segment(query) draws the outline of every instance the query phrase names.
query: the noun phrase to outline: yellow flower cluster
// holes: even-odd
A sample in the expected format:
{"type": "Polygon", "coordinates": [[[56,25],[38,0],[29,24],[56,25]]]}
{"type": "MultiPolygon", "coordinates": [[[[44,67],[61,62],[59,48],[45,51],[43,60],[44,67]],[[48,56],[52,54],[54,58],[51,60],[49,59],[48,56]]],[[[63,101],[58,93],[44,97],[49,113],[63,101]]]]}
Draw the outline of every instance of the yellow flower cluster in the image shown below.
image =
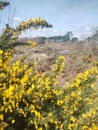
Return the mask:
{"type": "Polygon", "coordinates": [[[96,122],[98,119],[97,117],[98,105],[95,100],[98,100],[98,98],[96,96],[96,90],[94,90],[94,86],[98,73],[98,69],[97,67],[93,67],[93,68],[87,70],[83,73],[78,74],[76,78],[66,87],[68,87],[65,92],[66,92],[65,100],[67,104],[67,108],[65,107],[66,114],[64,115],[68,115],[68,119],[69,117],[71,124],[70,122],[67,128],[70,130],[76,129],[76,130],[80,129],[81,130],[96,130],[96,128],[98,129],[96,122]],[[96,107],[95,105],[96,102],[96,107]],[[68,113],[69,111],[69,115],[68,113]]]}
{"type": "Polygon", "coordinates": [[[65,62],[65,58],[63,56],[59,56],[55,63],[53,71],[49,74],[50,73],[43,73],[42,75],[38,73],[35,68],[35,64],[34,63],[26,65],[23,59],[22,59],[15,61],[17,62],[11,63],[12,52],[8,52],[0,50],[0,128],[1,130],[8,129],[22,129],[43,130],[51,130],[49,129],[58,130],[97,130],[97,119],[98,103],[94,105],[97,99],[96,92],[94,88],[93,87],[95,82],[98,75],[98,68],[96,67],[90,69],[84,72],[85,73],[78,74],[76,78],[68,85],[63,88],[57,88],[57,80],[59,75],[63,69],[64,67],[65,62]]]}
{"type": "Polygon", "coordinates": [[[29,41],[30,46],[34,47],[35,45],[36,47],[36,42],[32,41],[29,41]]]}
{"type": "Polygon", "coordinates": [[[24,21],[21,22],[20,25],[19,25],[15,28],[20,31],[23,30],[28,29],[32,27],[32,29],[36,29],[40,27],[41,28],[43,29],[45,27],[52,27],[52,25],[48,23],[48,22],[41,18],[32,18],[34,19],[30,19],[27,21],[26,22],[24,21]]]}
{"type": "MultiPolygon", "coordinates": [[[[25,31],[31,28],[35,30],[35,29],[39,29],[39,28],[43,29],[44,28],[48,28],[52,27],[52,25],[48,23],[48,22],[41,18],[32,18],[34,19],[30,19],[27,21],[23,21],[17,26],[15,27],[17,28],[12,28],[8,26],[10,25],[8,25],[4,28],[2,33],[0,37],[0,44],[2,47],[3,48],[7,48],[11,46],[13,44],[11,43],[17,42],[15,41],[19,38],[17,37],[23,32],[21,31],[25,31]]],[[[32,47],[34,43],[32,43],[31,45],[32,47]]]]}
{"type": "Polygon", "coordinates": [[[56,64],[55,62],[53,73],[54,71],[54,76],[56,76],[56,78],[63,69],[64,69],[65,65],[65,60],[64,56],[59,56],[57,60],[56,59],[56,64]]]}
{"type": "MultiPolygon", "coordinates": [[[[0,85],[0,96],[2,101],[0,103],[0,121],[3,128],[3,123],[8,123],[8,126],[13,126],[13,124],[18,124],[18,122],[22,119],[20,118],[24,118],[23,120],[25,123],[25,118],[27,118],[27,125],[29,122],[29,127],[31,127],[37,129],[41,129],[43,128],[39,127],[41,125],[46,128],[52,129],[50,128],[53,126],[49,126],[50,123],[54,124],[54,127],[58,127],[58,128],[62,126],[60,119],[55,120],[55,118],[53,115],[55,112],[56,107],[58,106],[58,108],[61,107],[62,103],[62,101],[56,97],[60,97],[57,95],[61,95],[58,89],[54,88],[56,87],[54,83],[56,80],[57,79],[53,80],[52,74],[50,75],[44,74],[43,73],[41,77],[39,74],[34,68],[35,67],[33,63],[29,65],[27,65],[20,60],[18,60],[12,64],[10,64],[11,62],[11,54],[8,52],[3,52],[4,51],[0,50],[0,62],[1,60],[0,69],[1,70],[0,77],[1,77],[0,80],[1,80],[0,85]],[[47,114],[51,112],[53,112],[52,115],[53,116],[51,116],[47,114]],[[46,120],[47,118],[47,122],[45,122],[46,120]],[[57,105],[56,103],[57,101],[57,105]]],[[[56,63],[59,67],[59,70],[55,70],[58,71],[58,73],[62,70],[64,57],[59,57],[56,63]],[[61,62],[61,64],[57,64],[60,62],[61,62]]]]}

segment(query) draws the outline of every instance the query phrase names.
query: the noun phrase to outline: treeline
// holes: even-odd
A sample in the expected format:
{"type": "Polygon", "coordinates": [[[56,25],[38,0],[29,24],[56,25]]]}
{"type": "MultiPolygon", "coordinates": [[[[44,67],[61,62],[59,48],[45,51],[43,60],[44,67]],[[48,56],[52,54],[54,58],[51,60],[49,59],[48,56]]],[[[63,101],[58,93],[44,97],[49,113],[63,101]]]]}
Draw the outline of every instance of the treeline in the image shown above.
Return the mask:
{"type": "Polygon", "coordinates": [[[45,37],[44,36],[42,37],[37,37],[32,39],[36,41],[36,42],[41,44],[42,42],[42,44],[45,43],[52,43],[50,42],[55,43],[64,43],[68,42],[77,43],[98,43],[98,29],[96,29],[96,30],[91,36],[87,37],[83,40],[81,40],[77,37],[74,36],[73,32],[69,31],[71,32],[68,32],[64,35],[63,36],[59,35],[60,36],[45,37]]]}
{"type": "Polygon", "coordinates": [[[85,42],[90,43],[98,43],[98,27],[95,32],[92,36],[86,38],[85,41],[85,42]]]}
{"type": "Polygon", "coordinates": [[[61,36],[62,35],[47,37],[43,36],[39,37],[41,36],[33,38],[31,37],[32,38],[28,38],[24,37],[26,38],[21,38],[20,41],[25,42],[29,40],[33,40],[39,44],[50,43],[64,43],[68,42],[75,43],[98,43],[98,31],[96,28],[96,30],[91,36],[87,37],[83,40],[82,41],[77,37],[75,37],[72,31],[66,33],[65,35],[61,36]]]}
{"type": "Polygon", "coordinates": [[[71,32],[67,32],[65,35],[61,36],[62,35],[56,36],[46,37],[44,36],[32,38],[27,38],[26,37],[24,38],[19,39],[23,42],[25,42],[29,40],[33,40],[37,42],[38,44],[51,43],[58,43],[71,42],[79,42],[79,41],[78,37],[73,37],[73,33],[70,31],[71,32]]]}

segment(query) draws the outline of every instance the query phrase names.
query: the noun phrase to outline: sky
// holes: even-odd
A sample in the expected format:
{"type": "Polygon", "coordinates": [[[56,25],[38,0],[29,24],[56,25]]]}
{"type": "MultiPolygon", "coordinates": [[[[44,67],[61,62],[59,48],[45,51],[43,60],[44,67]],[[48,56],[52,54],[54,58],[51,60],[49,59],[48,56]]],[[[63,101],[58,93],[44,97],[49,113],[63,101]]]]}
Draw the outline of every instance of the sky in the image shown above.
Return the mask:
{"type": "Polygon", "coordinates": [[[40,30],[32,31],[30,30],[25,33],[22,33],[22,36],[34,37],[39,36],[48,36],[46,37],[57,35],[65,35],[68,31],[72,31],[74,34],[74,36],[76,36],[80,38],[83,38],[87,36],[92,34],[93,31],[94,33],[95,28],[98,27],[98,0],[8,0],[10,3],[10,7],[6,7],[3,11],[0,11],[0,30],[5,24],[6,23],[10,22],[10,25],[15,27],[17,25],[22,21],[28,20],[30,18],[40,17],[43,18],[51,24],[53,25],[53,28],[49,29],[40,30]]]}

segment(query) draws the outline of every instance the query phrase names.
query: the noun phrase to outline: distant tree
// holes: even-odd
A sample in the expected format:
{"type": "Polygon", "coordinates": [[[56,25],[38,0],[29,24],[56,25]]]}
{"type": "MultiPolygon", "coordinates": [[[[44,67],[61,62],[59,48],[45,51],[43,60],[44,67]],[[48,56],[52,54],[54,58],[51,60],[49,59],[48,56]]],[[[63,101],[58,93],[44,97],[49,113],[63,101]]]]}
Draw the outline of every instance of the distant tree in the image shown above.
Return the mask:
{"type": "Polygon", "coordinates": [[[88,43],[92,41],[92,37],[88,37],[85,39],[85,43],[88,43]]]}
{"type": "Polygon", "coordinates": [[[91,37],[87,37],[85,40],[86,43],[90,43],[88,42],[93,43],[94,43],[98,42],[98,29],[97,27],[94,33],[91,37]]]}
{"type": "Polygon", "coordinates": [[[69,38],[69,40],[71,40],[73,36],[73,32],[71,31],[67,32],[66,34],[69,38]]]}
{"type": "Polygon", "coordinates": [[[37,37],[33,39],[35,40],[34,41],[38,44],[44,44],[46,39],[46,37],[37,37]]]}
{"type": "Polygon", "coordinates": [[[94,33],[92,37],[93,41],[94,42],[98,42],[98,29],[96,29],[95,34],[94,33]]]}
{"type": "Polygon", "coordinates": [[[70,39],[69,35],[64,35],[63,40],[65,42],[70,40],[70,39]]]}
{"type": "Polygon", "coordinates": [[[80,40],[76,37],[73,37],[71,40],[73,43],[78,42],[80,40]]]}
{"type": "Polygon", "coordinates": [[[70,41],[72,39],[73,35],[72,31],[70,31],[66,33],[63,38],[63,41],[70,41]]]}

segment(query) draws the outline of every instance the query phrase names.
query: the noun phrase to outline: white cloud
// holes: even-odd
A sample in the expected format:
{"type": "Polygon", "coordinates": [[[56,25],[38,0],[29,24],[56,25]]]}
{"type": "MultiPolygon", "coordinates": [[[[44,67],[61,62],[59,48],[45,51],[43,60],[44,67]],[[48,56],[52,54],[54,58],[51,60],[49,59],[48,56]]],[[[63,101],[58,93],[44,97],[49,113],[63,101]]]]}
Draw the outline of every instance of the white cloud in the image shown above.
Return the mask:
{"type": "Polygon", "coordinates": [[[22,20],[18,17],[14,17],[13,20],[16,21],[20,21],[22,20]]]}
{"type": "Polygon", "coordinates": [[[60,31],[56,30],[53,30],[54,33],[58,33],[60,31]]]}
{"type": "Polygon", "coordinates": [[[52,35],[54,36],[55,35],[64,35],[65,33],[65,31],[60,29],[56,29],[52,31],[52,35]]]}
{"type": "Polygon", "coordinates": [[[89,36],[91,36],[93,32],[93,28],[95,28],[93,26],[85,25],[86,26],[82,26],[78,28],[73,31],[74,32],[74,36],[76,36],[80,39],[82,40],[89,36]]]}

